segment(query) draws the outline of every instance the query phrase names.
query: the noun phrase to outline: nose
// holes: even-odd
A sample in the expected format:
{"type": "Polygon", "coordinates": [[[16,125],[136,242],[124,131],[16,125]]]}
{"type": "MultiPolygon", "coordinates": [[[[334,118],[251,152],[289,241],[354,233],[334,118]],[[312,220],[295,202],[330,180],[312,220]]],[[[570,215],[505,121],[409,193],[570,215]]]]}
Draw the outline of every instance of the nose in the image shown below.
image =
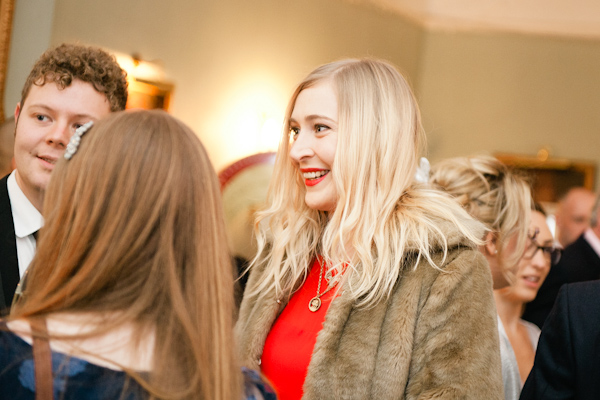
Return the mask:
{"type": "Polygon", "coordinates": [[[297,163],[299,163],[304,160],[313,156],[314,154],[311,138],[309,134],[302,133],[301,130],[297,135],[295,140],[292,142],[291,147],[289,154],[292,159],[297,163]]]}
{"type": "Polygon", "coordinates": [[[74,132],[70,124],[61,122],[57,122],[49,131],[46,137],[46,142],[47,144],[62,148],[65,148],[74,132]]]}
{"type": "Polygon", "coordinates": [[[536,253],[535,253],[533,258],[531,260],[531,265],[539,269],[548,268],[549,268],[551,260],[546,256],[542,249],[537,249],[536,253]]]}

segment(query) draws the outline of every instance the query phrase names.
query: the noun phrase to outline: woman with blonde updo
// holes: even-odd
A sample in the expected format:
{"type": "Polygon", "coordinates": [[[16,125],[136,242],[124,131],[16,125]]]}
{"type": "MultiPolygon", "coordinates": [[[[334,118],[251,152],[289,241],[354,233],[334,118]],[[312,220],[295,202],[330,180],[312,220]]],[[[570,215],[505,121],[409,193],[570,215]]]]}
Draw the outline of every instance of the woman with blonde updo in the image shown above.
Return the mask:
{"type": "Polygon", "coordinates": [[[219,185],[208,156],[196,135],[184,124],[162,111],[116,112],[91,127],[87,124],[77,130],[54,169],[45,198],[43,213],[46,223],[40,232],[37,253],[30,266],[22,298],[6,321],[0,321],[0,399],[22,400],[47,399],[190,399],[222,400],[274,398],[254,372],[241,372],[234,354],[233,335],[233,280],[222,213],[219,185]]]}
{"type": "MultiPolygon", "coordinates": [[[[488,228],[484,238],[484,244],[479,248],[487,260],[493,277],[493,286],[495,290],[507,287],[515,280],[517,265],[526,247],[532,203],[530,186],[524,178],[516,174],[495,158],[487,156],[453,158],[441,161],[433,166],[430,181],[433,186],[449,193],[473,216],[483,223],[488,228]]],[[[505,399],[517,399],[520,393],[521,381],[515,355],[500,318],[498,320],[505,399]]]]}
{"type": "Polygon", "coordinates": [[[286,112],[284,129],[269,190],[269,206],[257,217],[258,254],[253,262],[236,329],[242,361],[248,366],[260,369],[273,384],[281,399],[408,399],[425,398],[500,399],[502,391],[501,372],[491,278],[482,255],[477,250],[485,228],[445,194],[416,183],[414,177],[425,140],[416,101],[406,80],[387,62],[372,59],[348,60],[325,64],[311,72],[295,89],[286,112]]]}

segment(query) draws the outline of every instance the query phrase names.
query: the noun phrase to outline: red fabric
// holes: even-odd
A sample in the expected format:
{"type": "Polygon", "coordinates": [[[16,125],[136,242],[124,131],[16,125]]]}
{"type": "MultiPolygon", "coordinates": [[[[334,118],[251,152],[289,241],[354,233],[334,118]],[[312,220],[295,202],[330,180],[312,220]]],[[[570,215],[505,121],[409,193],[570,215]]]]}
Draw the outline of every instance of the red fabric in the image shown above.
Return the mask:
{"type": "MultiPolygon", "coordinates": [[[[293,294],[289,302],[273,325],[265,343],[261,361],[261,371],[269,380],[277,392],[279,400],[296,400],[301,398],[303,393],[302,389],[306,376],[308,367],[318,334],[322,328],[326,313],[336,291],[335,287],[321,297],[322,303],[320,308],[315,312],[311,312],[308,307],[310,300],[316,296],[317,292],[320,269],[318,258],[312,265],[308,276],[302,287],[293,294]]],[[[327,289],[327,283],[324,269],[321,285],[321,292],[327,289]]]]}

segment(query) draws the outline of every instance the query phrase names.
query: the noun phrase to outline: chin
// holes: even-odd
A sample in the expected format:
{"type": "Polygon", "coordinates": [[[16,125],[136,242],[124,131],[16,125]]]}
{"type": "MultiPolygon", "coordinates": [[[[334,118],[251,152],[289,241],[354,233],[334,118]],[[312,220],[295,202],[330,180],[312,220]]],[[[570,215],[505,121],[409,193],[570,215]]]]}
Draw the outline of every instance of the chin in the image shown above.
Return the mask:
{"type": "Polygon", "coordinates": [[[321,201],[316,200],[308,198],[305,198],[305,202],[307,206],[311,209],[319,211],[330,212],[335,210],[336,204],[335,202],[321,201]]]}

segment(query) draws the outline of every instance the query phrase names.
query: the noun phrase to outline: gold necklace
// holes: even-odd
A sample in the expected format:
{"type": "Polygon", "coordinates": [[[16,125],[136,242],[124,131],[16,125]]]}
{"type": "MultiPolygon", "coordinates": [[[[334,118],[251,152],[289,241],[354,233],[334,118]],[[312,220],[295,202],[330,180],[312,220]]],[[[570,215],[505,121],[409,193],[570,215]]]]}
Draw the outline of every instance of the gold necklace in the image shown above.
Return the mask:
{"type": "Polygon", "coordinates": [[[324,292],[320,293],[320,290],[324,266],[322,265],[324,264],[319,261],[320,267],[320,271],[318,284],[317,295],[310,300],[308,307],[311,312],[315,312],[318,311],[322,303],[320,297],[327,293],[329,291],[334,287],[337,285],[337,281],[331,286],[327,288],[324,292]]]}

